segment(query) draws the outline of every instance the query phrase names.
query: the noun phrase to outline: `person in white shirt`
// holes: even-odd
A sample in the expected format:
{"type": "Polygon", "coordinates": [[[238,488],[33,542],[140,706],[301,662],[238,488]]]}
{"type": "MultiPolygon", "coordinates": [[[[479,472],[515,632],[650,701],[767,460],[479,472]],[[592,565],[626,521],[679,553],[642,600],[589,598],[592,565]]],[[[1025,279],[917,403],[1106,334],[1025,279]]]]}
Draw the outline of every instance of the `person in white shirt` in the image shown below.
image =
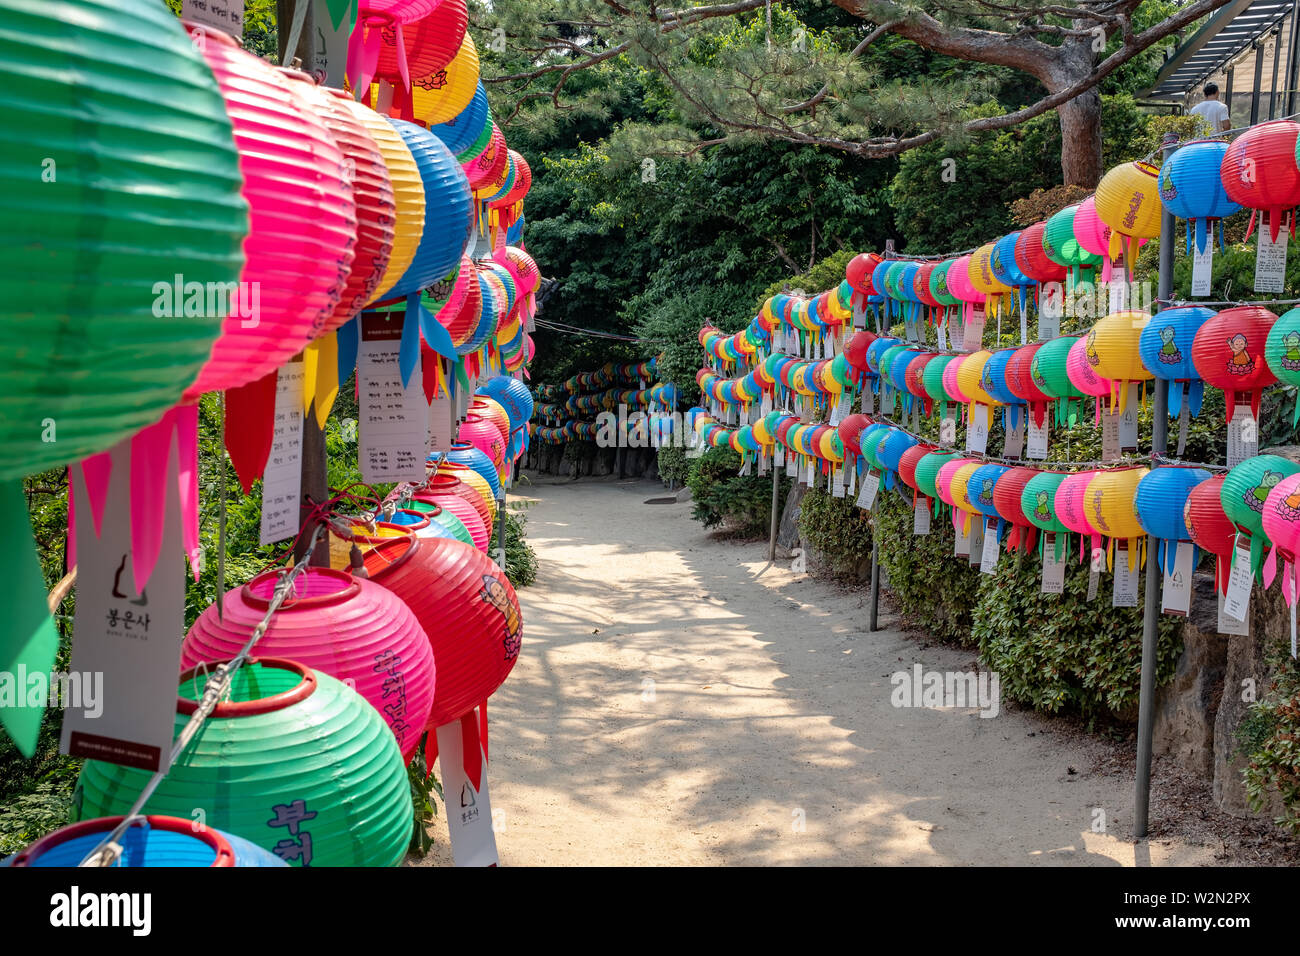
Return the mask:
{"type": "Polygon", "coordinates": [[[1199,116],[1210,131],[1211,135],[1228,130],[1231,126],[1228,107],[1218,99],[1218,86],[1213,83],[1208,83],[1203,89],[1205,99],[1190,110],[1191,114],[1199,116]]]}

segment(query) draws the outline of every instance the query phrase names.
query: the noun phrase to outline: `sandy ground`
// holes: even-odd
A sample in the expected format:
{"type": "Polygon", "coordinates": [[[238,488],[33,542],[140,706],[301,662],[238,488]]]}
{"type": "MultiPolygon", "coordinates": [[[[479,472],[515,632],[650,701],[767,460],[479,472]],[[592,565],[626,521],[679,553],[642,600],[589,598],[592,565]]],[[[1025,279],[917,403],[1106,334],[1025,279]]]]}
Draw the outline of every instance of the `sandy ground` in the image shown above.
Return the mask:
{"type": "MultiPolygon", "coordinates": [[[[890,675],[920,662],[926,670],[972,670],[972,653],[924,644],[899,631],[894,613],[882,604],[879,633],[866,632],[866,589],[845,589],[793,572],[787,561],[768,566],[765,543],[737,543],[709,533],[690,518],[690,503],[646,504],[666,492],[656,483],[543,479],[520,485],[512,499],[528,502],[528,534],[541,562],[538,582],[520,593],[526,629],[520,662],[490,704],[492,806],[504,812],[497,838],[502,865],[736,865],[805,864],[969,865],[974,864],[1191,865],[1230,862],[1219,839],[1195,834],[1132,842],[1133,777],[1115,757],[1116,745],[1006,705],[990,720],[969,709],[894,708],[890,675]]],[[[433,828],[439,846],[423,865],[450,863],[445,822],[433,828]]]]}

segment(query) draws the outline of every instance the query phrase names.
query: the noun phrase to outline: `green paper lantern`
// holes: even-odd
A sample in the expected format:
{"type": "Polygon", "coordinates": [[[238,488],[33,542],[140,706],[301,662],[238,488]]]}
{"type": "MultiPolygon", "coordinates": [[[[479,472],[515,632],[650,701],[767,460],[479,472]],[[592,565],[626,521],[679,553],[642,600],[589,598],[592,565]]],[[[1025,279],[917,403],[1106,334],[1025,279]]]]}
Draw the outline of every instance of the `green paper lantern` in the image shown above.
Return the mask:
{"type": "Polygon", "coordinates": [[[917,463],[915,470],[915,477],[917,492],[933,500],[935,513],[938,514],[941,503],[937,493],[936,480],[940,468],[958,453],[951,451],[935,451],[923,455],[917,463]]]}
{"type": "Polygon", "coordinates": [[[1252,571],[1258,579],[1261,572],[1266,537],[1262,525],[1263,507],[1269,491],[1281,480],[1300,471],[1300,464],[1279,456],[1263,454],[1255,456],[1239,464],[1228,473],[1220,489],[1220,498],[1225,514],[1237,529],[1249,537],[1252,571]]]}
{"type": "Polygon", "coordinates": [[[880,444],[890,433],[890,426],[882,423],[876,423],[864,429],[859,438],[859,443],[862,453],[862,457],[866,460],[869,470],[880,471],[881,465],[876,455],[880,444]]]}
{"type": "Polygon", "coordinates": [[[1076,283],[1082,281],[1081,271],[1099,268],[1103,263],[1102,257],[1088,252],[1079,244],[1074,232],[1074,217],[1079,207],[1077,203],[1061,210],[1048,219],[1043,233],[1042,244],[1045,252],[1052,261],[1067,268],[1076,283]]]}
{"type": "Polygon", "coordinates": [[[1067,360],[1070,349],[1077,340],[1077,336],[1062,336],[1044,343],[1037,351],[1031,360],[1030,373],[1033,383],[1045,394],[1052,398],[1055,409],[1055,423],[1059,426],[1073,425],[1077,422],[1079,411],[1078,403],[1084,396],[1070,380],[1067,371],[1067,360]]]}
{"type": "Polygon", "coordinates": [[[929,278],[929,289],[932,296],[940,303],[945,306],[951,306],[960,305],[962,301],[949,291],[947,283],[947,274],[949,269],[953,264],[955,260],[945,260],[937,265],[932,271],[929,278]]]}
{"type": "Polygon", "coordinates": [[[1056,491],[1067,476],[1061,473],[1043,472],[1028,480],[1022,492],[1021,503],[1023,514],[1032,524],[1046,532],[1056,534],[1055,555],[1057,561],[1061,560],[1068,530],[1056,514],[1055,499],[1056,491]]]}
{"type": "Polygon", "coordinates": [[[943,373],[946,366],[953,360],[954,356],[948,355],[937,355],[923,366],[921,374],[921,382],[927,394],[933,401],[933,409],[942,416],[947,410],[947,404],[950,400],[943,387],[943,373]]]}
{"type": "MultiPolygon", "coordinates": [[[[219,703],[196,737],[146,803],[143,812],[191,819],[198,808],[205,824],[241,837],[295,864],[317,866],[397,866],[404,859],[412,831],[413,813],[407,772],[396,739],[380,714],[362,696],[339,681],[295,662],[268,658],[242,666],[233,676],[228,702],[219,703]]],[[[74,820],[125,814],[153,775],[146,771],[89,759],[83,767],[74,798],[74,820]]],[[[175,727],[178,734],[186,724],[203,689],[205,676],[182,675],[175,727]]]]}
{"type": "MultiPolygon", "coordinates": [[[[1265,346],[1265,359],[1269,368],[1280,382],[1290,385],[1300,386],[1300,308],[1293,308],[1280,316],[1270,329],[1265,346]]],[[[1297,400],[1293,417],[1293,426],[1300,424],[1300,400],[1297,400]]]]}
{"type": "Polygon", "coordinates": [[[198,376],[228,311],[212,309],[216,289],[230,289],[239,278],[248,219],[232,132],[214,77],[176,17],[156,0],[0,0],[0,85],[5,91],[6,122],[0,136],[0,256],[7,265],[0,279],[0,347],[5,369],[0,389],[0,479],[38,472],[98,453],[160,418],[198,376]]]}
{"type": "Polygon", "coordinates": [[[467,544],[474,544],[471,534],[464,522],[450,511],[442,508],[434,502],[412,499],[404,506],[409,510],[416,511],[430,516],[430,520],[439,524],[455,538],[467,544]]]}

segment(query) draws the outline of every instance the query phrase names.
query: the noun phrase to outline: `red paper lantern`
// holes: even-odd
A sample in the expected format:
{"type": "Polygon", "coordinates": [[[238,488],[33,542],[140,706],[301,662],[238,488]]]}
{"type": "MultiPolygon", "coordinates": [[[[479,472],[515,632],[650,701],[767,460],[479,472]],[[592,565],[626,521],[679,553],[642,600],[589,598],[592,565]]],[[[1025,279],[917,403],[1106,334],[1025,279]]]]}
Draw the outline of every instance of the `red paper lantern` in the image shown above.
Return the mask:
{"type": "Polygon", "coordinates": [[[993,501],[998,514],[1011,525],[1004,540],[1007,551],[1013,551],[1018,547],[1027,553],[1033,552],[1036,542],[1037,528],[1023,512],[1022,497],[1027,483],[1040,473],[1037,469],[1026,467],[1014,467],[1003,473],[996,482],[993,492],[993,501]]]}
{"type": "MultiPolygon", "coordinates": [[[[1276,240],[1283,216],[1300,203],[1300,170],[1297,166],[1296,147],[1300,124],[1286,119],[1261,124],[1248,129],[1229,145],[1220,165],[1220,177],[1228,198],[1242,206],[1264,211],[1271,237],[1276,240]]],[[[1255,215],[1253,211],[1247,235],[1255,226],[1255,215]]],[[[1290,231],[1294,237],[1295,227],[1293,216],[1290,231]]]]}
{"type": "Polygon", "coordinates": [[[845,417],[837,427],[837,431],[845,450],[846,459],[851,456],[856,457],[862,455],[859,440],[863,429],[872,423],[871,419],[864,414],[856,413],[845,417]]]}
{"type": "Polygon", "coordinates": [[[365,555],[365,566],[372,582],[390,590],[409,607],[428,634],[433,656],[438,663],[438,682],[428,723],[429,731],[454,721],[480,704],[502,684],[514,666],[520,652],[523,630],[517,597],[503,570],[475,548],[453,539],[423,539],[403,538],[383,543],[365,555]]]}
{"type": "Polygon", "coordinates": [[[918,443],[904,451],[900,457],[898,471],[899,478],[910,488],[917,490],[916,467],[921,458],[935,451],[937,447],[918,443]]]}
{"type": "Polygon", "coordinates": [[[459,440],[468,442],[483,451],[491,460],[498,473],[503,467],[506,444],[496,426],[491,421],[471,412],[459,427],[457,436],[459,440]]]}
{"type": "Polygon", "coordinates": [[[1048,408],[1054,398],[1042,391],[1033,379],[1032,372],[1033,359],[1043,343],[1032,343],[1015,350],[1007,363],[1005,375],[1008,390],[1014,395],[1027,403],[1036,425],[1041,428],[1045,424],[1048,408]]]}
{"type": "Polygon", "coordinates": [[[843,351],[846,360],[853,369],[860,375],[869,371],[867,360],[867,352],[872,343],[878,338],[875,334],[866,330],[858,330],[846,342],[843,351]]]}
{"type": "MultiPolygon", "coordinates": [[[[288,658],[343,681],[348,681],[382,715],[397,738],[403,756],[409,759],[426,727],[435,695],[435,662],[428,638],[413,612],[391,592],[378,585],[335,569],[311,567],[295,581],[295,595],[282,603],[255,649],[259,656],[288,658]]],[[[265,615],[280,574],[272,571],[260,575],[239,589],[226,593],[220,617],[216,604],[207,607],[192,626],[183,643],[181,665],[182,672],[205,662],[220,662],[233,658],[265,615]]]]}
{"type": "Polygon", "coordinates": [[[1273,312],[1258,306],[1243,306],[1225,310],[1204,322],[1196,332],[1192,346],[1192,360],[1202,380],[1225,393],[1227,419],[1232,420],[1237,397],[1248,394],[1253,417],[1258,421],[1261,390],[1277,380],[1265,359],[1265,348],[1269,332],[1278,318],[1273,312]]]}
{"type": "Polygon", "coordinates": [[[488,207],[492,209],[502,209],[513,205],[523,199],[531,187],[531,169],[522,155],[513,150],[508,150],[508,156],[513,162],[515,170],[515,179],[510,191],[504,196],[488,202],[488,207]]]}
{"type": "Polygon", "coordinates": [[[1023,229],[1015,244],[1014,257],[1017,268],[1027,277],[1040,283],[1053,282],[1063,282],[1067,274],[1066,268],[1050,259],[1047,255],[1042,243],[1047,221],[1041,221],[1023,229]]]}
{"type": "Polygon", "coordinates": [[[509,418],[504,409],[499,403],[489,397],[481,395],[475,395],[471,400],[468,407],[470,411],[490,421],[498,430],[501,434],[503,442],[509,443],[511,429],[509,418]]]}
{"type": "Polygon", "coordinates": [[[1183,516],[1191,541],[1199,547],[1216,555],[1216,584],[1222,592],[1226,593],[1229,572],[1237,529],[1225,513],[1222,503],[1221,491],[1226,475],[1219,475],[1202,481],[1190,490],[1184,507],[1183,516]]]}
{"type": "Polygon", "coordinates": [[[429,478],[426,486],[429,493],[436,495],[455,495],[472,506],[486,529],[491,529],[494,523],[491,510],[478,492],[466,482],[461,480],[444,468],[440,468],[439,472],[429,478]]]}
{"type": "MultiPolygon", "coordinates": [[[[402,24],[403,45],[409,81],[414,85],[447,67],[460,50],[467,28],[468,16],[465,0],[442,0],[431,13],[416,21],[402,24]]],[[[380,30],[380,45],[375,77],[389,82],[396,87],[403,87],[397,44],[397,21],[389,17],[380,30]]]]}
{"type": "MultiPolygon", "coordinates": [[[[475,547],[486,554],[490,541],[490,531],[474,502],[451,489],[436,491],[429,489],[424,489],[413,493],[413,499],[438,505],[461,520],[469,532],[475,547]]],[[[464,487],[473,495],[473,491],[457,479],[449,479],[464,487]]],[[[436,481],[437,475],[430,482],[436,481]]],[[[443,475],[444,480],[450,477],[443,475]]]]}
{"type": "Polygon", "coordinates": [[[922,264],[914,276],[913,285],[913,293],[918,300],[927,306],[935,308],[941,307],[942,303],[935,297],[930,287],[930,281],[932,274],[939,264],[938,262],[927,262],[922,264]]]}
{"type": "Polygon", "coordinates": [[[933,406],[933,400],[925,388],[922,378],[925,366],[932,360],[939,356],[936,352],[921,352],[907,364],[904,373],[905,386],[908,392],[922,402],[924,413],[927,417],[931,414],[933,406]]]}
{"type": "Polygon", "coordinates": [[[846,267],[846,278],[850,285],[855,291],[864,295],[877,294],[872,284],[872,274],[875,268],[883,261],[883,257],[874,253],[865,253],[855,256],[846,267]]]}

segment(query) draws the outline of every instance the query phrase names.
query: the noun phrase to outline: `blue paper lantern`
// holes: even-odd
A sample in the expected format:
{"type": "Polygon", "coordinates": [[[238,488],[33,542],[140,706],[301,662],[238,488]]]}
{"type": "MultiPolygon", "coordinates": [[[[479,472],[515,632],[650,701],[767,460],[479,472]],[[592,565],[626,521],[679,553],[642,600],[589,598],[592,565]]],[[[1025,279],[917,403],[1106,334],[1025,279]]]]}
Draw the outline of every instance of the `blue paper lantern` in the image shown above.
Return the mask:
{"type": "Polygon", "coordinates": [[[986,392],[1003,405],[1003,422],[1006,429],[1014,429],[1019,427],[1020,422],[1027,420],[1027,402],[1010,391],[1007,382],[1007,366],[1017,349],[1012,347],[995,351],[986,362],[981,372],[981,385],[986,392]]]}
{"type": "MultiPolygon", "coordinates": [[[[288,867],[288,863],[275,854],[231,833],[205,827],[196,830],[192,820],[160,815],[149,815],[137,819],[119,838],[118,865],[125,867],[288,867]]],[[[25,849],[0,862],[1,867],[77,867],[124,819],[119,816],[95,818],[68,825],[48,834],[25,849]]]]}
{"type": "Polygon", "coordinates": [[[491,398],[499,403],[506,412],[513,430],[527,423],[531,418],[534,407],[534,401],[531,391],[523,381],[507,375],[500,375],[489,379],[478,386],[477,393],[491,398]]]}
{"type": "Polygon", "coordinates": [[[387,295],[393,297],[410,295],[448,276],[459,264],[470,238],[473,221],[473,199],[468,180],[460,164],[439,138],[425,129],[412,123],[389,118],[390,122],[402,137],[416,162],[425,191],[425,216],[422,236],[411,264],[387,295]]]}
{"type": "MultiPolygon", "coordinates": [[[[1162,165],[1158,178],[1160,199],[1165,208],[1178,218],[1188,220],[1187,251],[1191,252],[1192,233],[1194,228],[1197,251],[1205,252],[1210,224],[1239,211],[1242,207],[1228,198],[1221,179],[1221,165],[1229,146],[1227,142],[1209,140],[1192,142],[1176,150],[1162,165]]],[[[1220,228],[1220,246],[1223,241],[1220,228]]]]}
{"type": "MultiPolygon", "coordinates": [[[[1160,569],[1165,567],[1169,542],[1190,542],[1192,537],[1184,521],[1184,508],[1193,487],[1212,477],[1205,469],[1187,467],[1161,466],[1153,469],[1139,481],[1134,499],[1134,507],[1139,523],[1147,533],[1159,539],[1158,558],[1160,569]]],[[[1194,544],[1192,567],[1196,565],[1198,557],[1194,544]]]]}
{"type": "Polygon", "coordinates": [[[485,90],[480,81],[470,102],[461,113],[446,123],[430,126],[429,131],[438,137],[453,155],[459,156],[476,141],[483,132],[485,126],[491,122],[491,115],[485,90]]]}
{"type": "Polygon", "coordinates": [[[1000,542],[1003,533],[1005,521],[999,513],[994,500],[994,491],[998,481],[1011,468],[996,464],[987,464],[981,466],[971,473],[966,485],[966,494],[971,507],[979,514],[998,519],[994,534],[1000,542]]]}
{"type": "Polygon", "coordinates": [[[903,453],[918,443],[916,438],[897,428],[891,428],[878,447],[877,458],[885,475],[885,485],[886,489],[892,489],[897,482],[897,473],[903,453]]]}
{"type": "Polygon", "coordinates": [[[1217,315],[1209,308],[1192,306],[1160,310],[1141,331],[1139,339],[1139,353],[1143,366],[1156,377],[1168,380],[1180,386],[1170,388],[1169,407],[1171,414],[1178,415],[1185,399],[1189,413],[1194,417],[1198,415],[1202,401],[1204,384],[1192,360],[1192,345],[1197,332],[1205,322],[1217,315]]]}

